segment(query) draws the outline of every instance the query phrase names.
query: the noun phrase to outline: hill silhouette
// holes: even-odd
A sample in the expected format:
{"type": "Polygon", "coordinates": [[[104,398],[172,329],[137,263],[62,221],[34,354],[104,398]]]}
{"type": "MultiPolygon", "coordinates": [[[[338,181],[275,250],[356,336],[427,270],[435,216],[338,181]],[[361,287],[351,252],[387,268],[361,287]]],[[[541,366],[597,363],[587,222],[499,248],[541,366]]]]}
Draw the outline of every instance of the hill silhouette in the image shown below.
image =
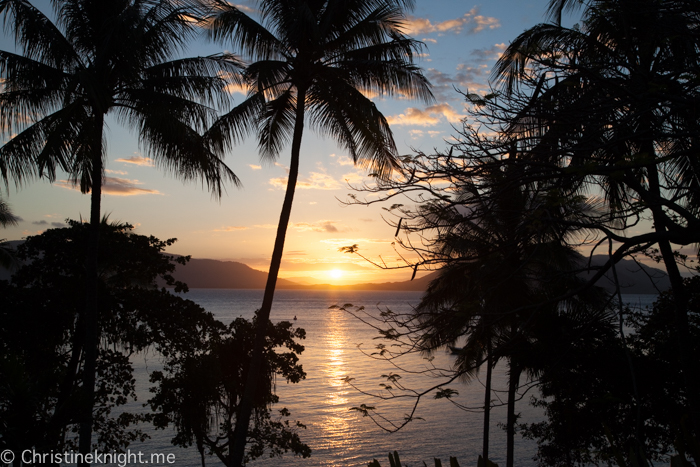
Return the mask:
{"type": "MultiPolygon", "coordinates": [[[[264,289],[268,273],[251,268],[241,262],[193,258],[186,266],[178,265],[174,274],[175,278],[188,284],[190,288],[264,289]]],[[[617,272],[622,288],[622,293],[631,294],[655,294],[671,287],[667,274],[662,270],[639,264],[629,259],[623,259],[617,265],[617,272]]],[[[313,290],[336,289],[414,291],[424,291],[439,272],[436,271],[411,281],[375,283],[363,283],[351,285],[316,284],[302,284],[286,279],[278,279],[277,287],[281,289],[302,289],[313,290]]],[[[596,284],[610,291],[614,291],[614,285],[610,271],[596,284]]],[[[593,267],[602,265],[608,257],[601,255],[595,255],[590,262],[593,267]]],[[[0,280],[10,280],[11,271],[0,268],[0,280]]],[[[595,272],[582,273],[582,277],[591,277],[595,272]]],[[[23,241],[13,241],[14,247],[23,241]]]]}
{"type": "MultiPolygon", "coordinates": [[[[267,273],[252,268],[240,262],[193,258],[186,266],[178,265],[174,275],[176,279],[186,283],[192,288],[264,289],[267,273]]],[[[659,291],[668,289],[670,285],[668,277],[664,271],[644,265],[639,265],[632,260],[624,259],[617,264],[617,272],[624,294],[655,294],[659,291]]],[[[436,271],[412,281],[407,281],[376,283],[364,283],[349,285],[317,284],[305,285],[285,279],[278,279],[278,289],[302,289],[310,290],[337,289],[415,291],[424,291],[439,272],[436,271]]],[[[611,271],[597,283],[609,291],[614,290],[611,271]]],[[[591,265],[595,267],[603,264],[607,258],[602,255],[597,255],[592,258],[591,265]]],[[[595,272],[583,273],[582,277],[591,277],[595,272]]]]}
{"type": "MultiPolygon", "coordinates": [[[[175,279],[184,282],[191,288],[221,288],[244,289],[264,289],[267,278],[267,273],[252,268],[240,262],[215,260],[211,259],[198,259],[192,258],[185,266],[178,264],[173,275],[175,279]]],[[[288,280],[278,278],[277,287],[281,289],[292,288],[297,288],[298,284],[288,280]]]]}

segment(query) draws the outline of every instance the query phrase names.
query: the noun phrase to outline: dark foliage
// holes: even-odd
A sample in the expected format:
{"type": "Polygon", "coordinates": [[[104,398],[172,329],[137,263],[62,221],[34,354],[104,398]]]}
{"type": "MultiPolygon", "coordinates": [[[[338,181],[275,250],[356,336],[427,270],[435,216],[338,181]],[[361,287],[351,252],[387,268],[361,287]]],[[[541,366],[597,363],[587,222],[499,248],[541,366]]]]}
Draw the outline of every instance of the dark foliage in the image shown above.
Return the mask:
{"type": "MultiPolygon", "coordinates": [[[[53,229],[29,238],[18,249],[18,256],[25,263],[14,275],[11,283],[1,282],[3,305],[0,318],[0,446],[19,452],[31,448],[43,453],[53,449],[74,448],[79,412],[84,403],[80,389],[83,381],[85,344],[81,316],[85,268],[85,245],[88,234],[88,225],[71,220],[69,228],[53,229]]],[[[141,415],[123,412],[115,416],[114,409],[135,398],[135,383],[129,355],[151,346],[163,354],[182,351],[200,340],[210,329],[219,326],[212,316],[192,302],[175,296],[156,286],[156,278],[181,291],[187,287],[171,277],[176,262],[184,263],[186,258],[170,258],[161,252],[176,239],[164,241],[131,233],[133,227],[127,224],[110,224],[102,222],[102,233],[112,247],[102,250],[99,261],[101,301],[99,311],[101,344],[97,364],[96,402],[93,410],[98,447],[105,450],[124,449],[130,442],[145,436],[132,425],[142,419],[141,415]]]]}
{"type": "MultiPolygon", "coordinates": [[[[227,327],[210,336],[201,348],[192,347],[184,351],[170,354],[163,372],[154,372],[150,379],[158,385],[152,390],[156,393],[149,403],[154,411],[152,419],[156,427],[164,428],[172,424],[177,428],[177,434],[173,439],[173,444],[185,447],[195,445],[202,455],[215,455],[226,465],[231,465],[230,446],[236,427],[236,416],[247,378],[255,333],[254,323],[239,317],[227,327]]],[[[268,453],[271,458],[289,451],[304,457],[310,456],[310,448],[300,440],[297,429],[306,428],[301,423],[288,420],[289,413],[284,407],[273,414],[272,407],[279,399],[274,390],[276,377],[281,377],[291,383],[297,383],[307,376],[298,362],[298,355],[305,349],[294,339],[304,339],[304,329],[294,329],[289,321],[268,325],[262,372],[254,402],[253,424],[248,434],[246,459],[251,460],[268,453]],[[278,353],[274,349],[284,347],[287,351],[278,353]]]]}
{"type": "MultiPolygon", "coordinates": [[[[540,465],[587,465],[591,463],[615,463],[618,458],[627,459],[634,448],[638,403],[642,417],[641,435],[646,458],[651,461],[666,461],[673,453],[697,455],[698,443],[691,438],[687,399],[677,353],[672,292],[662,293],[651,310],[631,311],[627,322],[629,335],[626,340],[631,353],[637,381],[639,402],[635,396],[623,342],[619,334],[605,328],[588,330],[584,339],[573,339],[567,334],[551,334],[549,346],[563,350],[551,355],[541,374],[541,397],[533,398],[533,403],[546,411],[546,421],[520,425],[525,436],[538,441],[537,459],[540,465]]],[[[700,357],[700,277],[685,280],[694,305],[689,315],[691,325],[690,329],[694,344],[692,357],[696,362],[700,357]]]]}

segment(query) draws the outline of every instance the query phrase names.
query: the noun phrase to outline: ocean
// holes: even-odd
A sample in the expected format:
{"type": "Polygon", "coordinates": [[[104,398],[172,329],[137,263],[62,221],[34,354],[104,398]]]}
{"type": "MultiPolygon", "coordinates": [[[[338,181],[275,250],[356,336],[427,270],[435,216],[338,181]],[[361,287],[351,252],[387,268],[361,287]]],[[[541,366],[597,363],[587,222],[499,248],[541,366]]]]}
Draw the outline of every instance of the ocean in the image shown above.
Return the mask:
{"type": "MultiPolygon", "coordinates": [[[[271,316],[272,322],[297,319],[294,324],[306,330],[305,349],[300,359],[308,377],[296,385],[277,379],[277,392],[281,400],[276,408],[286,407],[291,413],[291,420],[298,420],[308,427],[299,434],[312,450],[312,456],[306,460],[288,455],[281,458],[255,460],[251,466],[366,466],[374,457],[384,466],[389,466],[388,453],[395,450],[399,452],[403,464],[410,466],[434,465],[433,458],[439,458],[448,466],[450,456],[456,457],[462,467],[476,465],[482,442],[483,372],[469,383],[456,381],[447,386],[460,394],[453,399],[460,407],[445,399],[435,400],[430,394],[419,401],[413,421],[393,434],[380,428],[370,418],[350,409],[364,404],[373,406],[388,419],[399,423],[413,408],[416,399],[411,396],[388,400],[377,399],[374,395],[388,396],[379,385],[387,382],[381,375],[391,373],[402,374],[401,384],[417,392],[423,391],[441,382],[440,369],[449,369],[455,357],[446,352],[437,352],[431,362],[419,355],[409,355],[391,363],[371,356],[379,335],[376,329],[349,313],[328,307],[349,303],[366,308],[369,320],[387,308],[396,313],[407,313],[420,299],[421,292],[369,291],[277,290],[271,316]],[[342,381],[347,377],[353,378],[354,388],[342,381]]],[[[239,316],[250,319],[262,301],[263,290],[215,289],[192,289],[185,297],[197,303],[226,323],[239,316]]],[[[490,458],[500,465],[505,465],[505,431],[498,425],[506,422],[507,381],[504,364],[495,368],[492,385],[494,389],[490,436],[490,458]]],[[[178,467],[193,467],[202,465],[196,448],[183,449],[172,446],[173,431],[148,428],[151,440],[129,446],[132,452],[173,454],[178,467]]],[[[149,397],[148,373],[161,368],[158,355],[140,354],[134,358],[138,390],[138,402],[131,405],[138,409],[149,397]]],[[[515,464],[519,466],[535,465],[536,442],[521,439],[516,435],[515,464]]],[[[524,394],[516,406],[521,423],[540,420],[543,414],[528,405],[532,391],[524,394]]],[[[627,295],[626,302],[644,307],[653,303],[654,295],[627,295]]],[[[207,458],[207,465],[222,465],[216,458],[207,458]]]]}

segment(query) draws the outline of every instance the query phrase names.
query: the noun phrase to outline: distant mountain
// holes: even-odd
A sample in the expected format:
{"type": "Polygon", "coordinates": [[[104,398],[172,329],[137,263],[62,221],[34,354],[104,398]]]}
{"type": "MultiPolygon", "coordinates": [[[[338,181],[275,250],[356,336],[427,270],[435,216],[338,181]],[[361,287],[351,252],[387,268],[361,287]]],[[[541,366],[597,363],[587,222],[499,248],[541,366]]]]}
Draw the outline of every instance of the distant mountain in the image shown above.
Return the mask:
{"type": "MultiPolygon", "coordinates": [[[[178,264],[173,275],[176,279],[184,282],[191,288],[222,288],[245,289],[264,289],[267,277],[267,273],[259,271],[239,262],[192,258],[185,266],[178,264]]],[[[306,289],[310,290],[327,289],[395,290],[412,291],[421,291],[426,289],[429,282],[436,273],[432,273],[428,275],[413,281],[374,283],[341,286],[329,284],[304,284],[285,279],[278,279],[276,288],[285,289],[306,289]]]]}
{"type": "MultiPolygon", "coordinates": [[[[264,288],[267,274],[237,262],[194,258],[185,266],[178,265],[174,275],[176,279],[183,281],[191,288],[241,288],[260,289],[264,288]]],[[[668,276],[664,271],[644,265],[639,265],[632,260],[625,259],[619,262],[616,267],[623,293],[634,294],[655,294],[670,287],[668,276]]],[[[439,275],[437,271],[412,281],[373,283],[365,283],[350,285],[312,284],[302,284],[283,279],[278,279],[278,289],[303,289],[307,290],[334,289],[415,291],[425,291],[430,281],[439,275]]],[[[613,291],[612,272],[609,271],[597,284],[609,291],[613,291]]],[[[593,267],[602,265],[608,257],[601,255],[595,255],[591,263],[593,267]]],[[[583,277],[591,277],[595,272],[583,274],[583,277]]]]}
{"type": "MultiPolygon", "coordinates": [[[[664,271],[641,264],[629,259],[624,259],[617,263],[616,268],[618,277],[623,293],[628,294],[656,294],[671,287],[668,276],[664,271]]],[[[298,288],[317,289],[340,289],[347,288],[367,290],[389,290],[412,291],[422,291],[426,290],[430,282],[438,276],[440,272],[436,271],[413,281],[356,284],[351,286],[337,286],[326,284],[303,286],[298,288]]],[[[597,285],[610,292],[615,290],[612,271],[608,271],[606,275],[598,281],[597,285]]],[[[603,265],[608,257],[603,255],[594,255],[591,262],[592,267],[603,265]]],[[[585,278],[592,277],[596,272],[581,274],[585,278]]]]}
{"type": "MultiPolygon", "coordinates": [[[[616,270],[622,293],[629,294],[656,294],[660,291],[666,290],[670,288],[670,281],[668,275],[663,270],[636,263],[633,259],[624,259],[616,264],[616,270]]],[[[615,289],[612,271],[608,271],[596,284],[611,292],[615,289]]],[[[605,255],[593,255],[591,262],[591,266],[602,266],[609,258],[605,255]]],[[[593,271],[582,275],[583,277],[588,278],[592,277],[596,273],[593,271]]]]}
{"type": "MultiPolygon", "coordinates": [[[[221,288],[244,289],[264,289],[267,278],[267,273],[253,269],[242,263],[230,261],[222,261],[210,259],[200,259],[192,258],[185,266],[178,264],[173,275],[175,279],[184,282],[191,288],[221,288]]],[[[283,279],[277,279],[277,288],[284,289],[300,287],[296,283],[283,279]]]]}
{"type": "MultiPolygon", "coordinates": [[[[188,284],[190,288],[264,289],[267,273],[259,271],[239,262],[192,258],[186,266],[178,265],[173,277],[188,284]]],[[[644,265],[639,265],[632,260],[626,259],[619,262],[616,267],[623,293],[632,294],[655,294],[670,287],[668,276],[664,271],[644,265]]],[[[279,278],[276,286],[280,289],[304,289],[309,290],[334,289],[417,291],[425,291],[430,281],[439,275],[437,271],[411,281],[354,284],[342,286],[327,284],[302,284],[279,278]]],[[[608,272],[597,284],[609,291],[614,291],[612,273],[608,272]]],[[[592,266],[601,266],[608,257],[596,254],[592,259],[592,266]]],[[[0,280],[7,280],[10,276],[9,271],[0,269],[0,280]]],[[[583,277],[591,277],[595,272],[583,274],[583,277]]]]}

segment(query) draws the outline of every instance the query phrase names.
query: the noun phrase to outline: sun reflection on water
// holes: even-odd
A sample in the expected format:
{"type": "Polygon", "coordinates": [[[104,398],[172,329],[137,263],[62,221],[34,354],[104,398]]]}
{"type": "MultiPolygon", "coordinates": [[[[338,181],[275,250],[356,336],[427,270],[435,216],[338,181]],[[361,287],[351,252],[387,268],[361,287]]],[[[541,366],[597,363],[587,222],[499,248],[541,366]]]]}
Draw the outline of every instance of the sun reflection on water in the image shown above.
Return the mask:
{"type": "Polygon", "coordinates": [[[325,439],[327,443],[326,447],[332,449],[336,452],[346,452],[353,446],[351,433],[350,416],[348,409],[348,389],[342,380],[347,374],[346,370],[347,366],[345,351],[347,347],[347,338],[343,313],[336,310],[329,310],[326,319],[325,345],[327,350],[322,369],[326,377],[327,384],[330,389],[325,400],[323,410],[326,414],[323,423],[323,429],[326,434],[325,439]]]}

